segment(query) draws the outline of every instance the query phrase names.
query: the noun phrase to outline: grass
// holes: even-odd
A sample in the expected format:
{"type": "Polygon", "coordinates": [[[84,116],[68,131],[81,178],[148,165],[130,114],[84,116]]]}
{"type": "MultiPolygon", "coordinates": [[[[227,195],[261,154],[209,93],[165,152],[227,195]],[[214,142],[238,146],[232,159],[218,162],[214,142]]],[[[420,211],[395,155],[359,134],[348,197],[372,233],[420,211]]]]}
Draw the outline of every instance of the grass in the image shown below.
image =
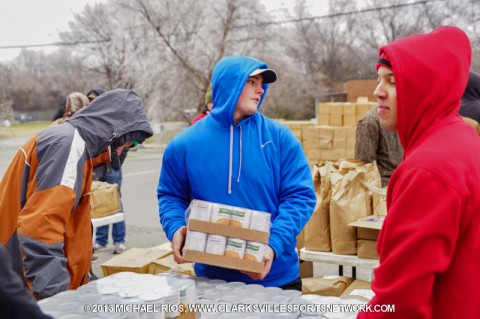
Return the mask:
{"type": "Polygon", "coordinates": [[[39,121],[37,122],[32,122],[20,124],[15,124],[9,127],[0,126],[0,138],[22,137],[27,136],[32,136],[49,126],[52,123],[48,121],[39,121]]]}
{"type": "MultiPolygon", "coordinates": [[[[39,121],[37,122],[32,122],[21,124],[15,124],[8,128],[9,127],[0,126],[0,139],[16,137],[29,137],[34,135],[40,131],[48,127],[52,123],[48,121],[43,122],[39,121]]],[[[170,129],[165,131],[160,134],[155,134],[150,138],[145,141],[145,144],[154,144],[165,145],[177,134],[183,130],[175,128],[176,129],[170,129]]]]}

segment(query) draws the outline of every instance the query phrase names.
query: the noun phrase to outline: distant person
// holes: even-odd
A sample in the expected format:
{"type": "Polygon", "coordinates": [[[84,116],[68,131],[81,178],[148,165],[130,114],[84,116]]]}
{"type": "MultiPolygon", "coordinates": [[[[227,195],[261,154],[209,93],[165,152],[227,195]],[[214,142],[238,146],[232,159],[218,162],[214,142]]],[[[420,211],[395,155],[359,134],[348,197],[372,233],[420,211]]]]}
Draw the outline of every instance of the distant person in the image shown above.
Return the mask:
{"type": "MultiPolygon", "coordinates": [[[[66,100],[60,104],[52,120],[52,121],[56,121],[56,120],[61,118],[64,116],[66,107],[66,103],[67,101],[66,100]]],[[[104,88],[96,87],[90,90],[87,94],[89,101],[91,101],[96,97],[105,92],[104,88]]]]}
{"type": "Polygon", "coordinates": [[[382,187],[386,187],[393,172],[402,160],[403,152],[402,146],[396,132],[390,132],[382,128],[380,124],[376,108],[366,113],[358,122],[356,130],[355,153],[355,158],[366,163],[376,161],[381,178],[382,183],[382,187]]]}
{"type": "MultiPolygon", "coordinates": [[[[118,149],[123,145],[121,139],[118,142],[111,145],[110,152],[110,157],[111,161],[109,165],[109,169],[105,170],[102,175],[98,177],[100,181],[118,185],[118,190],[121,195],[122,181],[123,178],[122,173],[122,166],[125,159],[130,148],[126,147],[118,149]]],[[[124,252],[127,248],[125,245],[125,239],[126,231],[125,220],[112,224],[113,253],[118,254],[124,252]]],[[[108,240],[108,232],[110,228],[110,225],[106,225],[97,227],[95,234],[95,242],[93,246],[93,251],[100,251],[107,248],[108,240]]],[[[95,95],[90,90],[89,95],[93,102],[95,95]]],[[[121,208],[120,213],[123,213],[123,205],[121,202],[121,208]]],[[[133,144],[129,147],[135,147],[137,144],[133,144]]],[[[135,137],[132,138],[135,142],[135,137]]]]}
{"type": "Polygon", "coordinates": [[[201,113],[194,117],[192,121],[192,125],[199,121],[201,119],[208,115],[211,111],[213,106],[212,99],[212,90],[211,86],[210,86],[207,91],[205,97],[205,105],[203,110],[202,113],[201,113]]]}
{"type": "Polygon", "coordinates": [[[182,256],[182,249],[185,239],[186,229],[185,212],[191,200],[196,199],[251,209],[270,213],[272,223],[268,245],[265,250],[263,270],[258,273],[238,271],[195,262],[195,272],[197,276],[272,286],[301,291],[302,285],[296,248],[296,238],[313,212],[315,200],[311,171],[299,141],[287,127],[258,113],[270,84],[276,81],[278,75],[263,62],[246,56],[229,56],[222,59],[216,64],[212,74],[213,108],[209,115],[173,138],[165,150],[157,192],[161,225],[172,244],[174,260],[178,263],[185,262],[182,256]]]}
{"type": "Polygon", "coordinates": [[[57,120],[63,117],[63,116],[65,112],[66,100],[65,100],[59,104],[56,112],[53,118],[52,117],[52,122],[57,120]]]}
{"type": "MultiPolygon", "coordinates": [[[[98,180],[112,184],[117,184],[119,192],[121,193],[122,179],[123,181],[122,166],[124,161],[130,148],[137,146],[133,144],[128,148],[124,148],[119,155],[112,147],[110,155],[111,160],[110,165],[110,171],[106,171],[98,180]]],[[[126,250],[125,239],[126,241],[126,224],[124,220],[113,224],[112,227],[113,253],[118,254],[126,250]]],[[[107,248],[110,225],[105,225],[96,228],[96,239],[93,247],[95,251],[100,251],[107,248]]],[[[120,213],[123,213],[123,203],[121,203],[121,208],[120,213]]]]}
{"type": "Polygon", "coordinates": [[[480,136],[480,133],[480,76],[477,72],[470,71],[469,76],[469,80],[461,102],[459,113],[464,121],[473,127],[480,136]]]}
{"type": "Polygon", "coordinates": [[[79,110],[88,105],[90,102],[87,96],[79,92],[73,92],[68,95],[66,99],[65,106],[65,110],[62,116],[53,122],[52,124],[61,124],[63,123],[79,110]]]}
{"type": "Polygon", "coordinates": [[[473,119],[478,123],[480,123],[480,74],[479,74],[470,70],[469,75],[469,79],[463,96],[461,102],[459,113],[462,116],[467,117],[473,119]]]}
{"type": "Polygon", "coordinates": [[[86,94],[89,100],[92,101],[97,97],[106,92],[105,89],[104,89],[100,87],[94,87],[86,94]]]}
{"type": "MultiPolygon", "coordinates": [[[[110,166],[110,170],[104,171],[102,175],[98,177],[98,180],[112,184],[117,184],[119,192],[121,193],[122,180],[123,178],[121,168],[130,148],[125,147],[119,154],[114,148],[111,148],[110,159],[111,157],[110,166]]],[[[124,252],[126,249],[125,241],[126,233],[126,225],[124,220],[123,220],[112,225],[113,253],[118,254],[124,252]]],[[[105,225],[96,228],[96,238],[93,246],[94,252],[103,250],[107,248],[110,225],[105,225]]],[[[104,91],[100,87],[92,90],[88,93],[88,96],[92,101],[104,91]]],[[[123,213],[123,204],[121,204],[121,213],[123,213]]],[[[137,146],[132,144],[131,148],[137,146]]]]}
{"type": "Polygon", "coordinates": [[[468,36],[460,29],[450,26],[442,26],[429,33],[410,35],[383,46],[379,49],[379,60],[377,64],[378,84],[374,93],[378,103],[377,109],[381,125],[384,129],[397,132],[404,150],[404,158],[391,177],[387,189],[387,202],[388,212],[378,238],[377,248],[380,258],[371,287],[375,294],[369,303],[371,309],[381,309],[381,305],[394,305],[394,312],[360,312],[358,318],[450,319],[454,318],[477,319],[480,313],[479,274],[480,264],[480,139],[468,124],[464,123],[458,114],[461,100],[468,80],[472,51],[468,36]]]}
{"type": "Polygon", "coordinates": [[[119,153],[125,148],[141,142],[152,135],[152,130],[147,118],[145,107],[140,97],[134,91],[117,89],[107,92],[76,113],[63,124],[49,127],[41,131],[27,142],[18,152],[0,182],[0,243],[6,246],[13,261],[13,269],[24,278],[32,292],[39,299],[49,297],[68,289],[75,289],[87,282],[92,256],[92,241],[90,207],[90,191],[93,167],[92,159],[98,157],[110,144],[119,153]]]}
{"type": "Polygon", "coordinates": [[[0,317],[11,319],[22,319],[26,318],[39,319],[51,319],[53,318],[43,313],[37,304],[36,300],[33,297],[19,275],[12,270],[12,261],[8,252],[0,242],[0,317]]]}

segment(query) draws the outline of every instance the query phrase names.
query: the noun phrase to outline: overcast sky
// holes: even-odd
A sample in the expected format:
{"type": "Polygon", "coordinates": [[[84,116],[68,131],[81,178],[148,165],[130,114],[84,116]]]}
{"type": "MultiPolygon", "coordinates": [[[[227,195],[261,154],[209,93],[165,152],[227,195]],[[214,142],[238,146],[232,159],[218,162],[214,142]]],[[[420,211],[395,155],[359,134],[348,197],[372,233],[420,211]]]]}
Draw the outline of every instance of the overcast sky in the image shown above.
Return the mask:
{"type": "MultiPolygon", "coordinates": [[[[54,43],[58,41],[58,32],[68,30],[68,22],[73,20],[73,14],[81,12],[86,4],[92,4],[100,2],[105,2],[105,0],[0,0],[0,47],[7,46],[41,44],[54,43]]],[[[267,10],[272,11],[278,10],[281,8],[293,9],[296,0],[259,0],[266,5],[267,10]]],[[[327,9],[327,0],[307,0],[308,5],[312,7],[312,13],[320,15],[326,13],[327,9]]],[[[21,49],[0,49],[0,61],[9,60],[16,57],[21,49]]],[[[43,47],[37,49],[50,52],[57,47],[43,47]]]]}

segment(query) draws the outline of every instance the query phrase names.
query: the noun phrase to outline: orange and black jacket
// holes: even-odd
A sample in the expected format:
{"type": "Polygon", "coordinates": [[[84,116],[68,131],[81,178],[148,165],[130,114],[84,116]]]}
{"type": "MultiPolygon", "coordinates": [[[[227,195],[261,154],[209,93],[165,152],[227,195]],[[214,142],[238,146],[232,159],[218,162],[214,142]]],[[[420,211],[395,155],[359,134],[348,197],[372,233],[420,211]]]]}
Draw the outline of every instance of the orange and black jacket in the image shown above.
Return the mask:
{"type": "Polygon", "coordinates": [[[141,131],[146,138],[152,135],[151,127],[148,122],[143,102],[134,91],[117,89],[107,92],[77,113],[64,124],[49,127],[28,141],[17,153],[6,172],[0,184],[0,241],[8,250],[12,258],[14,270],[24,277],[26,283],[37,298],[45,298],[68,289],[75,289],[87,281],[91,261],[92,249],[89,195],[92,178],[93,160],[120,136],[136,131],[141,131]]]}

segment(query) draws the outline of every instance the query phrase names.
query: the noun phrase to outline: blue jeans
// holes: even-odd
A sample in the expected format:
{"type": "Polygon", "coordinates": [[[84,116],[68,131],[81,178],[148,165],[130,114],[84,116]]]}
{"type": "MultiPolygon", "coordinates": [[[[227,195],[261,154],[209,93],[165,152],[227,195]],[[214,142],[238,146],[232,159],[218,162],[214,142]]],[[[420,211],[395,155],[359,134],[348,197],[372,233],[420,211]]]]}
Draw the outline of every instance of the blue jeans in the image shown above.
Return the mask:
{"type": "MultiPolygon", "coordinates": [[[[125,222],[121,221],[113,224],[112,227],[112,237],[114,243],[125,243],[126,227],[125,222]]],[[[120,192],[122,181],[122,174],[121,170],[115,170],[113,168],[111,173],[100,178],[100,180],[111,184],[117,183],[120,192]]],[[[104,226],[101,226],[96,229],[96,243],[97,243],[103,246],[107,245],[108,241],[109,224],[104,226]]],[[[123,214],[123,203],[121,211],[123,214]]]]}

